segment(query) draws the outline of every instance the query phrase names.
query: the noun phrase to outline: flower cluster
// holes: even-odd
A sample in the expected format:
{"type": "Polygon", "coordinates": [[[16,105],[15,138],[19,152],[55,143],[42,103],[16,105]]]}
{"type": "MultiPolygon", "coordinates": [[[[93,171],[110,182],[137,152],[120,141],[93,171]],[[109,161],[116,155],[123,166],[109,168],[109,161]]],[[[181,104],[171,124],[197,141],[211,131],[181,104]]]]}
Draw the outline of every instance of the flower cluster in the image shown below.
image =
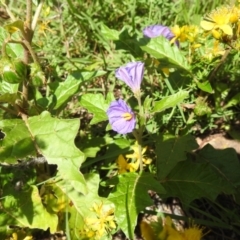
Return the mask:
{"type": "Polygon", "coordinates": [[[149,224],[143,221],[141,222],[140,226],[142,234],[144,240],[201,240],[204,234],[203,235],[203,230],[197,226],[192,226],[192,227],[181,230],[177,230],[174,226],[172,222],[172,220],[168,215],[165,219],[165,223],[160,232],[155,230],[152,224],[149,224]]]}
{"type": "Polygon", "coordinates": [[[231,36],[233,35],[233,28],[232,24],[234,24],[238,22],[240,15],[239,10],[237,7],[233,6],[222,6],[211,12],[200,24],[203,29],[207,31],[211,31],[214,37],[214,38],[219,39],[223,37],[224,35],[231,36]]]}
{"type": "MultiPolygon", "coordinates": [[[[136,123],[136,119],[134,114],[131,109],[126,103],[124,100],[120,99],[119,100],[113,101],[110,105],[107,111],[108,118],[113,130],[121,134],[126,134],[132,132],[135,127],[136,123]]],[[[140,62],[131,62],[124,66],[121,67],[116,70],[116,77],[126,83],[131,89],[135,95],[139,95],[140,93],[140,87],[143,77],[144,67],[144,63],[140,62]]]]}
{"type": "Polygon", "coordinates": [[[84,236],[88,239],[101,239],[103,236],[108,234],[112,230],[116,228],[116,226],[113,213],[114,213],[114,209],[104,205],[103,203],[98,204],[94,203],[92,208],[92,212],[97,216],[93,217],[87,217],[83,220],[85,225],[84,230],[82,233],[83,237],[84,236]]]}
{"type": "MultiPolygon", "coordinates": [[[[110,105],[107,111],[108,118],[111,126],[113,130],[121,134],[126,134],[132,132],[135,127],[136,123],[136,119],[134,114],[131,109],[124,100],[120,99],[119,100],[113,101],[110,105]]],[[[139,61],[137,62],[131,62],[124,66],[119,67],[116,71],[115,74],[116,77],[130,87],[136,98],[140,98],[140,89],[141,83],[143,79],[144,67],[144,63],[139,61]]],[[[174,44],[180,45],[174,34],[169,27],[161,25],[152,25],[143,29],[143,35],[148,38],[152,38],[160,36],[163,36],[170,41],[176,42],[174,44]]]]}
{"type": "MultiPolygon", "coordinates": [[[[118,166],[118,173],[121,174],[129,171],[130,172],[135,172],[139,169],[140,163],[140,157],[138,148],[138,144],[136,141],[135,145],[131,146],[131,148],[134,152],[131,154],[127,154],[126,156],[127,160],[123,155],[119,155],[118,160],[117,158],[116,162],[118,166]]],[[[142,150],[141,155],[142,153],[142,160],[144,165],[147,165],[151,163],[153,159],[147,158],[144,156],[145,151],[146,153],[147,147],[144,147],[142,150]]]]}

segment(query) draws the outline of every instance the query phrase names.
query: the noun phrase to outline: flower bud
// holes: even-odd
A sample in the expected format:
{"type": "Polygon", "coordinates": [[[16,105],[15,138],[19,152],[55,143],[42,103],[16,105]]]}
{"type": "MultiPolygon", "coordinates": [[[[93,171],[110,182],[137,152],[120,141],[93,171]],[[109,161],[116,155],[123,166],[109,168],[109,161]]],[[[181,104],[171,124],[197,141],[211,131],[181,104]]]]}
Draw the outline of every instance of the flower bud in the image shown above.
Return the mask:
{"type": "Polygon", "coordinates": [[[3,80],[9,83],[11,83],[13,84],[22,82],[26,76],[27,71],[27,67],[21,60],[15,59],[17,60],[12,60],[6,57],[4,58],[2,58],[0,62],[0,74],[3,80]]]}

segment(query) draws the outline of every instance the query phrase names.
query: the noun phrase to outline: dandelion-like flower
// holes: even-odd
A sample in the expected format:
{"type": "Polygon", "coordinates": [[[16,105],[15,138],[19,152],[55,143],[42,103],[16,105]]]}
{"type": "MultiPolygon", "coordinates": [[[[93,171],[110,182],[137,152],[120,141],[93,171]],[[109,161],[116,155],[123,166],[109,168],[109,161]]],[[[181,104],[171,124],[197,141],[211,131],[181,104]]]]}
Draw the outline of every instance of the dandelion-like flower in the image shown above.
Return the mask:
{"type": "Polygon", "coordinates": [[[123,66],[117,69],[115,73],[116,77],[121,80],[123,81],[130,87],[134,94],[140,91],[140,86],[143,79],[144,65],[144,63],[140,62],[131,62],[124,66],[123,66]]]}
{"type": "Polygon", "coordinates": [[[108,119],[109,117],[109,122],[112,127],[113,130],[121,134],[126,134],[132,132],[135,127],[136,121],[134,114],[131,109],[126,103],[124,100],[120,99],[119,100],[113,101],[110,105],[107,111],[108,119]]]}
{"type": "Polygon", "coordinates": [[[175,36],[172,31],[171,31],[169,27],[161,25],[151,25],[143,29],[143,35],[146,37],[150,38],[154,38],[159,36],[163,36],[170,41],[175,36]]]}
{"type": "Polygon", "coordinates": [[[116,228],[116,226],[114,216],[114,208],[110,208],[110,207],[101,203],[100,204],[94,203],[93,205],[92,212],[94,212],[96,216],[94,217],[87,217],[84,219],[85,227],[84,225],[84,230],[82,233],[83,236],[87,237],[87,239],[102,239],[102,237],[112,230],[116,228]]]}
{"type": "Polygon", "coordinates": [[[217,35],[216,31],[219,29],[221,29],[224,34],[229,35],[233,35],[233,30],[231,26],[231,24],[237,22],[239,18],[239,10],[234,6],[224,6],[217,8],[218,9],[212,11],[200,24],[203,29],[207,31],[212,31],[214,35],[217,35]]]}

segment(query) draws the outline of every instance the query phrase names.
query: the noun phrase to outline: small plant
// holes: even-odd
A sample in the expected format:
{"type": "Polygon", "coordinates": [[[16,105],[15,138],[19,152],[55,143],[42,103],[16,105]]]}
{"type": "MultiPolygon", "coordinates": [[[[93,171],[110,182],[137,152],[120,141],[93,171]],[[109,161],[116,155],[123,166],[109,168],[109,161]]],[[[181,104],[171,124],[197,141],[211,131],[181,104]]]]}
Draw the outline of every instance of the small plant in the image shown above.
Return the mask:
{"type": "MultiPolygon", "coordinates": [[[[62,230],[68,239],[110,239],[120,228],[128,239],[134,239],[138,216],[154,203],[147,192],[154,191],[164,199],[171,197],[179,198],[186,213],[199,212],[191,220],[195,224],[179,231],[171,222],[176,216],[165,216],[150,224],[142,221],[140,225],[142,237],[146,240],[194,239],[199,240],[211,230],[222,228],[239,236],[239,191],[240,179],[238,171],[240,166],[237,154],[232,148],[217,150],[209,144],[200,149],[196,141],[196,135],[225,131],[235,139],[239,139],[237,128],[239,113],[239,32],[240,26],[239,5],[223,5],[209,12],[195,25],[182,24],[182,18],[178,26],[172,18],[172,26],[162,22],[151,22],[144,14],[143,21],[139,18],[141,10],[146,14],[147,2],[135,2],[131,11],[123,4],[123,9],[119,8],[119,2],[111,1],[111,5],[97,1],[93,3],[72,1],[61,3],[26,0],[18,3],[17,7],[26,10],[26,17],[16,14],[11,4],[1,3],[11,19],[0,30],[2,49],[0,64],[0,130],[0,239],[33,239],[42,231],[48,231],[50,235],[62,230]],[[60,34],[56,34],[59,28],[55,13],[61,17],[60,34]],[[201,206],[211,206],[209,212],[201,206]],[[81,5],[86,11],[76,10],[81,5]],[[110,7],[118,11],[109,12],[110,7]],[[200,226],[205,225],[206,231],[200,226]],[[102,16],[97,15],[102,10],[102,16]]],[[[149,16],[159,4],[152,1],[149,16]]],[[[165,3],[163,10],[167,12],[174,3],[165,3]]],[[[188,221],[187,216],[182,219],[188,221]]]]}

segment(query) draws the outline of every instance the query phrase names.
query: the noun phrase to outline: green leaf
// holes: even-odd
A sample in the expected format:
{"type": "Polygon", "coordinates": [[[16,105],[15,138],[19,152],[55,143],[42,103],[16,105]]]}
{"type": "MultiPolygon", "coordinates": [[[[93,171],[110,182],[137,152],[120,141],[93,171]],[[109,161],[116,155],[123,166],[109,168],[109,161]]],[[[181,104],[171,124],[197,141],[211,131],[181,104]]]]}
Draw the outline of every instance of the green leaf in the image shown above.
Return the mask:
{"type": "Polygon", "coordinates": [[[13,22],[4,26],[4,27],[8,32],[9,33],[11,34],[19,30],[23,32],[24,30],[24,22],[21,20],[17,20],[13,22]]]}
{"type": "Polygon", "coordinates": [[[196,142],[194,137],[190,135],[185,135],[187,136],[178,137],[168,136],[164,136],[161,138],[157,139],[156,148],[157,159],[156,163],[157,169],[157,174],[159,179],[164,179],[169,173],[177,164],[178,162],[183,161],[187,159],[186,153],[198,148],[198,144],[196,142]]]}
{"type": "Polygon", "coordinates": [[[96,124],[96,123],[104,121],[108,119],[106,112],[110,104],[109,99],[107,101],[101,93],[93,94],[88,93],[90,94],[85,94],[81,97],[80,102],[80,104],[90,112],[94,114],[93,118],[90,123],[91,124],[96,124]]]}
{"type": "MultiPolygon", "coordinates": [[[[24,56],[24,49],[22,45],[20,44],[14,43],[10,43],[8,44],[7,45],[7,54],[11,57],[15,58],[16,57],[20,59],[22,59],[24,56]]],[[[8,39],[9,35],[7,31],[2,27],[0,27],[0,42],[1,46],[3,42],[7,37],[8,39]]],[[[19,39],[19,33],[14,33],[16,34],[12,34],[11,38],[14,39],[19,39]]]]}
{"type": "Polygon", "coordinates": [[[16,190],[16,188],[10,183],[5,186],[3,190],[4,196],[1,201],[0,218],[0,226],[4,226],[8,225],[21,227],[24,228],[37,228],[41,229],[46,230],[50,227],[50,232],[53,233],[57,231],[58,217],[56,214],[52,214],[48,213],[42,203],[41,197],[39,195],[37,186],[26,186],[24,190],[16,190]]]}
{"type": "Polygon", "coordinates": [[[224,109],[227,108],[234,106],[240,103],[240,93],[238,93],[232,97],[225,106],[223,106],[224,109]]]}
{"type": "Polygon", "coordinates": [[[232,148],[227,148],[222,150],[213,148],[210,144],[207,144],[204,148],[198,151],[197,154],[197,158],[200,162],[204,162],[204,161],[211,164],[212,168],[228,182],[232,187],[236,187],[240,185],[240,178],[239,173],[240,165],[238,157],[235,150],[232,148]]]}
{"type": "Polygon", "coordinates": [[[231,187],[224,179],[220,177],[220,175],[216,173],[208,163],[194,163],[190,161],[185,161],[183,162],[179,162],[167,177],[162,183],[165,188],[167,193],[166,197],[171,196],[180,198],[183,204],[188,205],[192,201],[199,198],[204,197],[214,201],[218,195],[223,191],[231,187]]]}
{"type": "Polygon", "coordinates": [[[7,93],[0,95],[0,102],[11,103],[15,103],[15,102],[18,97],[16,93],[12,94],[10,93],[7,93]]]}
{"type": "MultiPolygon", "coordinates": [[[[113,159],[113,158],[117,159],[118,156],[125,153],[130,149],[131,143],[129,140],[121,138],[117,139],[113,139],[108,137],[106,137],[101,139],[105,141],[104,145],[99,145],[101,144],[97,145],[101,147],[106,145],[107,149],[105,153],[95,157],[92,159],[87,159],[87,161],[85,161],[81,167],[82,168],[86,167],[91,166],[91,165],[103,160],[113,159]]],[[[98,141],[93,143],[89,146],[93,146],[98,143],[98,141]]]]}
{"type": "Polygon", "coordinates": [[[39,116],[30,117],[25,122],[19,119],[6,120],[0,121],[0,127],[5,135],[4,139],[1,141],[0,152],[0,159],[9,163],[16,162],[18,158],[25,158],[30,155],[35,156],[36,154],[36,150],[45,157],[50,164],[56,164],[60,173],[62,178],[70,181],[74,188],[80,192],[85,194],[87,191],[84,178],[79,170],[81,164],[84,160],[84,155],[75,145],[74,140],[78,132],[80,123],[79,119],[62,119],[52,118],[49,113],[45,111],[39,116]]]}
{"type": "Polygon", "coordinates": [[[189,70],[189,66],[187,60],[182,54],[181,50],[174,44],[172,44],[166,39],[162,36],[150,39],[146,38],[142,38],[139,43],[140,43],[140,45],[141,49],[148,53],[153,57],[160,60],[161,65],[168,67],[174,67],[186,70],[188,71],[189,70]]]}
{"type": "Polygon", "coordinates": [[[35,155],[35,149],[31,137],[25,124],[21,119],[13,119],[9,120],[4,120],[0,121],[0,128],[5,135],[4,139],[0,141],[0,156],[1,162],[14,163],[19,159],[23,158],[29,155],[35,155]]]}
{"type": "Polygon", "coordinates": [[[206,82],[197,82],[197,84],[198,88],[205,92],[207,92],[211,94],[214,93],[214,92],[211,85],[209,81],[204,81],[206,82]]]}
{"type": "Polygon", "coordinates": [[[8,94],[16,94],[18,92],[18,88],[19,84],[13,84],[3,81],[4,82],[0,82],[0,93],[3,94],[7,93],[8,94]]]}
{"type": "Polygon", "coordinates": [[[84,155],[75,145],[74,140],[78,131],[80,123],[79,119],[62,119],[52,118],[49,113],[45,111],[39,116],[29,118],[27,123],[29,132],[34,137],[36,146],[37,146],[41,153],[47,160],[51,164],[58,164],[58,169],[62,177],[63,178],[69,180],[75,189],[85,194],[87,192],[84,178],[79,170],[81,164],[84,160],[84,155]]]}
{"type": "Polygon", "coordinates": [[[189,94],[188,91],[186,91],[180,90],[180,91],[172,95],[165,97],[159,101],[155,102],[154,101],[154,106],[152,112],[152,113],[156,112],[160,112],[163,111],[168,108],[174,107],[178,104],[182,102],[185,98],[187,98],[189,94]]]}
{"type": "Polygon", "coordinates": [[[114,203],[116,207],[116,211],[115,213],[118,225],[128,238],[133,239],[134,237],[134,229],[137,223],[137,218],[139,213],[145,209],[145,207],[152,205],[153,203],[147,191],[151,190],[155,191],[161,194],[165,193],[165,191],[161,184],[157,181],[155,179],[152,174],[148,173],[143,173],[140,175],[136,173],[127,173],[119,175],[108,182],[108,184],[112,184],[115,185],[114,191],[109,195],[108,199],[114,203]]]}
{"type": "MultiPolygon", "coordinates": [[[[69,181],[56,181],[56,184],[62,192],[66,195],[70,202],[68,206],[69,216],[67,220],[65,220],[70,227],[69,232],[71,239],[85,239],[84,234],[89,230],[93,230],[97,235],[103,226],[104,232],[103,239],[111,239],[106,237],[107,233],[108,222],[106,218],[107,216],[111,216],[112,213],[114,213],[114,205],[108,200],[104,198],[98,196],[98,189],[100,180],[98,174],[88,174],[84,176],[87,183],[88,193],[85,195],[81,195],[73,189],[69,181]],[[98,214],[95,210],[96,206],[101,208],[98,214]],[[87,221],[91,219],[95,221],[91,224],[87,221]],[[102,227],[99,223],[100,220],[103,224],[102,227]]],[[[66,225],[61,228],[66,230],[66,225]]],[[[92,237],[91,239],[100,239],[92,237]]],[[[67,223],[64,221],[63,225],[67,223]]]]}
{"type": "Polygon", "coordinates": [[[144,110],[148,112],[151,112],[151,106],[153,99],[148,95],[145,99],[143,105],[144,110]]]}
{"type": "Polygon", "coordinates": [[[60,83],[56,90],[55,91],[54,95],[55,95],[57,101],[56,104],[53,109],[56,110],[57,110],[64,107],[68,100],[75,94],[79,91],[80,85],[85,82],[91,80],[92,78],[101,76],[105,74],[105,71],[82,72],[79,71],[77,72],[75,72],[68,76],[66,80],[64,82],[60,83]]]}
{"type": "Polygon", "coordinates": [[[120,35],[119,31],[112,29],[109,28],[104,24],[102,22],[101,27],[101,32],[105,39],[106,38],[108,40],[118,40],[119,38],[119,33],[120,35]]]}

